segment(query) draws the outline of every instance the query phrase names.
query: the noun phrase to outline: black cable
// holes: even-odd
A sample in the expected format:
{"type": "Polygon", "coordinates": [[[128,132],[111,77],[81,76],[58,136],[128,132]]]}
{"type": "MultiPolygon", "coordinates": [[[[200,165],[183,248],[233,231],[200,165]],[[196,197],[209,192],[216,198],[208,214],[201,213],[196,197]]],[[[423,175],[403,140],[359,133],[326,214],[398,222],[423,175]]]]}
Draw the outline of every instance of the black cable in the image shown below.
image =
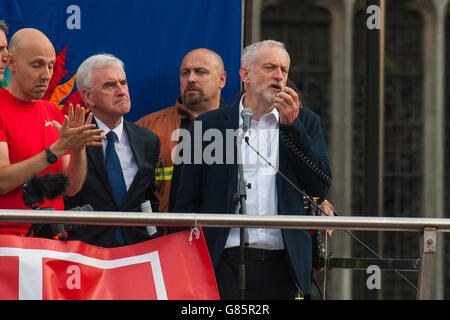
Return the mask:
{"type": "Polygon", "coordinates": [[[308,158],[294,143],[294,139],[292,135],[288,135],[285,130],[279,130],[280,135],[284,142],[291,152],[299,158],[302,162],[304,164],[309,168],[331,188],[332,183],[332,179],[324,172],[319,168],[310,160],[308,158]]]}
{"type": "MultiPolygon", "coordinates": [[[[272,165],[270,161],[269,161],[263,156],[246,140],[247,145],[260,157],[268,164],[287,182],[298,192],[305,198],[313,205],[315,209],[326,216],[330,216],[321,208],[321,206],[317,204],[312,200],[310,196],[300,189],[283,174],[279,169],[272,165]]],[[[380,255],[376,251],[372,249],[356,236],[348,230],[343,229],[343,231],[349,235],[355,240],[363,246],[379,259],[385,259],[380,255]]],[[[402,274],[397,270],[392,270],[415,289],[417,290],[417,287],[413,284],[402,274]]],[[[333,209],[334,215],[338,215],[334,208],[333,209]]],[[[316,167],[319,171],[323,172],[322,171],[316,167]]],[[[315,172],[317,170],[312,170],[315,172]]],[[[320,176],[322,179],[325,179],[320,176]]],[[[328,178],[330,177],[325,176],[328,178]]],[[[281,134],[281,129],[280,132],[281,134]]]]}

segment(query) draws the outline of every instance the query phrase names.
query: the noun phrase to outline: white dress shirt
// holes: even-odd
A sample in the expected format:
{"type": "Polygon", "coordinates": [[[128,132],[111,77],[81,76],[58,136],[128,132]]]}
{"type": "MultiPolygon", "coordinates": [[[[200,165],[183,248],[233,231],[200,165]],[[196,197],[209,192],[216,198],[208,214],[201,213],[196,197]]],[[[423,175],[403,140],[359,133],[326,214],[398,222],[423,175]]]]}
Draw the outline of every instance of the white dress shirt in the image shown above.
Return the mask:
{"type": "MultiPolygon", "coordinates": [[[[137,164],[129,143],[128,136],[126,130],[123,130],[123,118],[121,123],[115,128],[113,130],[117,136],[115,143],[115,149],[117,154],[119,158],[125,181],[127,189],[128,190],[138,170],[137,164]]],[[[111,130],[99,119],[94,116],[96,122],[99,129],[104,129],[103,134],[106,135],[111,130]]],[[[106,140],[102,140],[103,144],[103,153],[105,154],[108,141],[106,140]]]]}
{"type": "MultiPolygon", "coordinates": [[[[247,198],[246,202],[247,214],[252,215],[278,215],[278,201],[276,185],[276,171],[262,159],[243,141],[241,147],[242,153],[243,171],[246,182],[251,184],[251,188],[247,190],[247,198]]],[[[278,110],[274,108],[271,112],[263,115],[259,121],[252,120],[250,130],[249,143],[274,166],[278,169],[279,157],[279,114],[278,110]]],[[[249,247],[272,250],[279,250],[284,249],[282,235],[280,229],[264,229],[248,228],[249,242],[249,247]]],[[[240,245],[240,232],[239,228],[231,228],[225,247],[226,248],[235,247],[240,245]]],[[[240,100],[239,114],[244,107],[242,103],[244,95],[240,100]]],[[[240,117],[239,127],[242,131],[243,121],[240,117]]],[[[236,213],[239,212],[240,204],[236,208],[236,213]]]]}

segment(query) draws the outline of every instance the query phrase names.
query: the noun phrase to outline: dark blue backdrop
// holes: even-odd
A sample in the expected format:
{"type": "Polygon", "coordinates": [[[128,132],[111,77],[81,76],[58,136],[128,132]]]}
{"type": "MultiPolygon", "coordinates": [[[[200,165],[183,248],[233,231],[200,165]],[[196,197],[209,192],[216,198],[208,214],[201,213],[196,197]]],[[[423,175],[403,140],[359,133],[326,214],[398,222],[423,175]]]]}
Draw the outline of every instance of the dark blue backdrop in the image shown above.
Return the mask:
{"type": "Polygon", "coordinates": [[[125,117],[132,122],[149,113],[173,105],[179,94],[179,66],[184,55],[190,50],[201,47],[209,48],[219,53],[223,58],[228,76],[227,84],[223,92],[225,102],[230,103],[239,90],[239,77],[238,73],[241,48],[241,0],[167,0],[161,1],[143,0],[0,0],[0,20],[5,20],[10,28],[8,39],[14,32],[23,27],[32,27],[43,31],[53,43],[58,54],[66,45],[67,53],[65,68],[69,73],[60,83],[64,83],[72,77],[83,60],[91,55],[103,52],[113,54],[124,61],[129,82],[132,102],[132,111],[125,117]]]}

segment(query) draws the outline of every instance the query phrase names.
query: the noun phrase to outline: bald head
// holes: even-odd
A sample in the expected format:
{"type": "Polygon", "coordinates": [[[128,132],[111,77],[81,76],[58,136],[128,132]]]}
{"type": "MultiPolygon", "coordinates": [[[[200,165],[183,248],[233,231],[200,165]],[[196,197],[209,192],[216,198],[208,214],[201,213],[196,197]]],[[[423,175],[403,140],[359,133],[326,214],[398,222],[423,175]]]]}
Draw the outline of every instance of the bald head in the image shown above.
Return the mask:
{"type": "Polygon", "coordinates": [[[181,65],[183,66],[184,61],[186,60],[197,59],[203,59],[204,61],[208,61],[211,65],[217,68],[218,72],[223,72],[224,70],[224,64],[222,59],[219,54],[209,49],[203,48],[198,48],[200,49],[195,49],[191,51],[187,54],[184,57],[181,65]]]}
{"type": "Polygon", "coordinates": [[[54,51],[53,45],[49,39],[40,31],[36,29],[30,28],[25,28],[18,31],[14,34],[10,40],[9,48],[9,52],[15,55],[20,54],[21,51],[28,49],[33,49],[40,48],[49,49],[54,51]]]}
{"type": "Polygon", "coordinates": [[[226,83],[226,73],[224,70],[224,64],[222,59],[215,51],[203,48],[190,51],[183,59],[180,68],[180,91],[183,104],[190,109],[192,113],[196,116],[200,114],[211,110],[216,109],[220,106],[220,101],[221,91],[226,83]]]}
{"type": "Polygon", "coordinates": [[[34,101],[43,97],[48,87],[53,71],[53,66],[56,60],[54,47],[48,38],[40,30],[29,28],[25,28],[16,32],[10,40],[8,66],[11,72],[11,81],[8,87],[8,91],[19,99],[27,101],[34,101]]]}

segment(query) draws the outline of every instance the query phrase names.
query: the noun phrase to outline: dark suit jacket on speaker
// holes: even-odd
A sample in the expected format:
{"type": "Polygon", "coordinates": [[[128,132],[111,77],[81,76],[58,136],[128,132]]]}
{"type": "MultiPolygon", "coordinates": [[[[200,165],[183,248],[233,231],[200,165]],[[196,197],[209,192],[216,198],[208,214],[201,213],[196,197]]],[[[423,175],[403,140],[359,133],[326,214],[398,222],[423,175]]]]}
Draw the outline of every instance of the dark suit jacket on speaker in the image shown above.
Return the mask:
{"type": "MultiPolygon", "coordinates": [[[[124,121],[124,129],[127,133],[131,149],[138,166],[138,170],[120,207],[116,204],[107,173],[104,155],[102,147],[87,147],[88,170],[86,180],[81,190],[73,197],[65,197],[65,210],[90,203],[95,211],[140,211],[140,204],[146,200],[157,201],[154,195],[155,177],[155,166],[160,150],[160,142],[158,136],[151,131],[128,121],[124,121]]],[[[104,247],[114,247],[119,245],[114,239],[115,227],[109,226],[81,226],[69,232],[69,240],[79,240],[91,244],[104,247]]],[[[123,227],[122,230],[126,244],[132,244],[150,239],[145,227],[123,227]]]]}
{"type": "MultiPolygon", "coordinates": [[[[238,176],[238,168],[236,160],[236,147],[234,147],[234,161],[231,165],[225,162],[227,150],[224,142],[223,154],[224,164],[185,164],[184,166],[174,212],[181,213],[197,212],[202,213],[235,213],[236,205],[233,200],[233,195],[237,192],[238,176]]],[[[296,147],[303,152],[312,163],[329,176],[331,176],[330,166],[319,118],[316,114],[303,106],[293,126],[286,126],[280,125],[280,130],[287,132],[293,137],[296,147]]],[[[311,286],[312,260],[311,237],[307,230],[293,230],[282,230],[283,240],[300,289],[306,294],[310,294],[311,286]]],[[[286,176],[298,187],[310,195],[317,196],[325,196],[329,188],[327,184],[287,147],[280,134],[279,147],[279,170],[286,176]]],[[[219,129],[222,133],[225,141],[226,129],[237,129],[239,125],[239,102],[230,106],[206,113],[196,119],[202,123],[202,133],[211,128],[219,129]]],[[[278,174],[276,180],[276,186],[278,201],[278,214],[283,215],[304,215],[303,197],[278,174]]],[[[205,228],[204,232],[214,267],[216,268],[227,240],[230,228],[205,228]]],[[[211,142],[207,141],[203,143],[203,149],[211,142]]],[[[199,139],[191,136],[192,142],[199,139]]],[[[190,135],[194,135],[192,126],[190,135]]]]}

